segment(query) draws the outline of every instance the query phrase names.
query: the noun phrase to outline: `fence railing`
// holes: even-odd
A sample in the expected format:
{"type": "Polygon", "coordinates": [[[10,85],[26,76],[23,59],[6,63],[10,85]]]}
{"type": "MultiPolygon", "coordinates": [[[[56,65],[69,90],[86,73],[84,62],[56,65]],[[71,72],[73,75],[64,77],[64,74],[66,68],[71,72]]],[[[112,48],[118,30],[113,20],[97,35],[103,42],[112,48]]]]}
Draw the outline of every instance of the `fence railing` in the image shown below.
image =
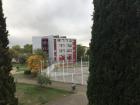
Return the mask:
{"type": "Polygon", "coordinates": [[[76,62],[78,63],[71,65],[73,64],[68,64],[62,63],[64,64],[56,63],[51,65],[46,69],[41,71],[44,73],[46,73],[47,76],[50,76],[51,80],[56,81],[71,83],[73,83],[85,85],[87,84],[88,74],[89,76],[88,68],[89,70],[88,63],[89,62],[76,62]]]}

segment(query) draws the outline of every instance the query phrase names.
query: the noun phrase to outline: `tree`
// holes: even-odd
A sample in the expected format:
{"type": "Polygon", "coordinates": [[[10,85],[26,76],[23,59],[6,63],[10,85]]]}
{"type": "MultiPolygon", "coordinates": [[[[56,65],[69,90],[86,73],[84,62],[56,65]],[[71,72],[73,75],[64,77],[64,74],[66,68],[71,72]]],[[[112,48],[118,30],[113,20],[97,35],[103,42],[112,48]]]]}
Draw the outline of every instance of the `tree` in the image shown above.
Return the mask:
{"type": "Polygon", "coordinates": [[[28,44],[24,45],[24,48],[21,48],[20,45],[16,45],[12,46],[12,49],[11,47],[10,51],[12,58],[15,58],[17,62],[18,61],[20,64],[24,64],[27,59],[27,57],[31,55],[32,53],[32,45],[28,44]]]}
{"type": "Polygon", "coordinates": [[[42,64],[41,64],[44,59],[43,58],[41,55],[33,55],[29,57],[27,61],[28,65],[28,68],[34,73],[38,73],[40,70],[42,65],[43,66],[42,64]]]}
{"type": "Polygon", "coordinates": [[[13,50],[19,53],[21,52],[21,48],[20,45],[14,45],[13,47],[12,45],[12,50],[13,50]]]}
{"type": "Polygon", "coordinates": [[[11,50],[9,50],[12,58],[15,58],[18,62],[19,60],[19,55],[20,55],[22,51],[22,47],[21,49],[20,45],[13,45],[15,46],[11,46],[13,47],[9,49],[11,50]]]}
{"type": "Polygon", "coordinates": [[[17,102],[17,98],[15,98],[15,90],[16,92],[15,86],[14,79],[10,74],[10,72],[12,68],[11,64],[11,60],[8,46],[9,42],[7,36],[8,38],[8,32],[6,28],[6,18],[4,16],[2,6],[2,0],[0,0],[0,105],[15,105],[19,104],[17,102]]]}
{"type": "Polygon", "coordinates": [[[46,52],[45,53],[42,49],[38,49],[34,51],[34,55],[35,54],[43,56],[44,59],[47,59],[47,55],[48,56],[46,52]]]}
{"type": "Polygon", "coordinates": [[[42,56],[44,60],[44,64],[45,68],[47,67],[48,63],[48,54],[41,49],[38,49],[34,51],[34,54],[42,56]]]}
{"type": "Polygon", "coordinates": [[[18,57],[19,63],[21,64],[25,64],[27,59],[27,56],[23,54],[20,54],[18,57]]]}
{"type": "Polygon", "coordinates": [[[30,44],[26,44],[26,46],[25,44],[23,49],[24,53],[28,54],[32,54],[32,45],[30,44]]]}
{"type": "Polygon", "coordinates": [[[89,105],[139,105],[140,103],[139,98],[140,100],[140,0],[94,0],[94,23],[92,29],[92,36],[90,48],[90,66],[89,71],[90,73],[88,81],[88,89],[87,94],[89,102],[89,105]]]}
{"type": "Polygon", "coordinates": [[[11,56],[11,58],[17,58],[19,54],[18,53],[18,52],[12,49],[9,49],[9,52],[11,56]]]}
{"type": "Polygon", "coordinates": [[[86,55],[89,56],[90,54],[90,50],[89,48],[86,52],[86,55]]]}
{"type": "Polygon", "coordinates": [[[83,58],[85,54],[85,47],[81,45],[77,45],[77,61],[80,61],[82,56],[83,58]]]}

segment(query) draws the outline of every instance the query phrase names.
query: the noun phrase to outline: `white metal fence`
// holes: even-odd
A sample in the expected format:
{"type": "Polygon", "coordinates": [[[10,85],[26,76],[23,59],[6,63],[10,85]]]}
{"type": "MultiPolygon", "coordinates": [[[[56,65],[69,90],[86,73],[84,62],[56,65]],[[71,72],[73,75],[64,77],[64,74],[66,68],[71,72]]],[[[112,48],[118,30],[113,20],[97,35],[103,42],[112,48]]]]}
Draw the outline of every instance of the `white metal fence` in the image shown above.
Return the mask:
{"type": "Polygon", "coordinates": [[[81,62],[77,62],[76,64],[70,64],[66,63],[66,65],[64,62],[60,63],[56,63],[49,66],[47,69],[43,70],[42,69],[42,73],[44,73],[48,76],[50,76],[51,80],[63,82],[72,83],[80,84],[85,85],[87,84],[87,81],[89,73],[88,71],[89,67],[89,63],[87,62],[82,62],[82,59],[81,62]]]}

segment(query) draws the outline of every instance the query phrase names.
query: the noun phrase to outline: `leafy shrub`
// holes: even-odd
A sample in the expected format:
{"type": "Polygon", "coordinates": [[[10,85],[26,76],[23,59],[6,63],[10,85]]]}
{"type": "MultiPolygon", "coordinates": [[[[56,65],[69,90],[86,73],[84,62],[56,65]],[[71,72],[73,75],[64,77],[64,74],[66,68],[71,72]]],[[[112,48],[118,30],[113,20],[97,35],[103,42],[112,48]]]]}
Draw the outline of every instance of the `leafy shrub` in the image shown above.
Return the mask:
{"type": "Polygon", "coordinates": [[[24,73],[26,75],[30,75],[31,73],[31,71],[29,70],[25,70],[24,73]]]}
{"type": "Polygon", "coordinates": [[[39,74],[37,78],[37,80],[38,84],[42,87],[49,85],[47,84],[51,85],[51,81],[49,76],[46,76],[42,74],[43,75],[39,74]]]}

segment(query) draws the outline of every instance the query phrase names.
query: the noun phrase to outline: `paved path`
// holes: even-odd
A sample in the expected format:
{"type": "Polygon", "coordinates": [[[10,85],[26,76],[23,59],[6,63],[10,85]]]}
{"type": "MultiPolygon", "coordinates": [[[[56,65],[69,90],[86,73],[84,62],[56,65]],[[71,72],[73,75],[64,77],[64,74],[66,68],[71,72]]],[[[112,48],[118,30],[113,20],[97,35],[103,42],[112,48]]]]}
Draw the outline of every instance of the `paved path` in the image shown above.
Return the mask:
{"type": "MultiPolygon", "coordinates": [[[[76,92],[75,93],[70,95],[63,98],[61,98],[58,100],[47,103],[47,105],[87,105],[88,101],[87,102],[86,91],[87,90],[85,85],[77,85],[76,90],[76,92]]],[[[71,91],[71,87],[72,85],[71,83],[55,82],[53,81],[51,86],[49,86],[49,87],[61,89],[69,91],[71,91]]],[[[36,84],[37,86],[37,83],[35,79],[28,77],[24,78],[26,77],[23,75],[17,74],[19,75],[15,76],[17,82],[21,83],[36,84]],[[19,77],[17,76],[20,75],[19,77]]]]}
{"type": "Polygon", "coordinates": [[[87,101],[85,93],[76,93],[78,94],[73,94],[64,98],[57,100],[58,101],[48,103],[48,105],[87,105],[87,101]]]}
{"type": "MultiPolygon", "coordinates": [[[[58,101],[48,103],[48,105],[87,105],[88,101],[87,102],[86,91],[86,86],[78,85],[77,84],[77,89],[75,93],[71,95],[61,99],[57,100],[58,101]]],[[[71,86],[72,84],[63,83],[59,82],[54,82],[52,85],[52,87],[58,88],[66,90],[71,91],[71,86]]]]}

